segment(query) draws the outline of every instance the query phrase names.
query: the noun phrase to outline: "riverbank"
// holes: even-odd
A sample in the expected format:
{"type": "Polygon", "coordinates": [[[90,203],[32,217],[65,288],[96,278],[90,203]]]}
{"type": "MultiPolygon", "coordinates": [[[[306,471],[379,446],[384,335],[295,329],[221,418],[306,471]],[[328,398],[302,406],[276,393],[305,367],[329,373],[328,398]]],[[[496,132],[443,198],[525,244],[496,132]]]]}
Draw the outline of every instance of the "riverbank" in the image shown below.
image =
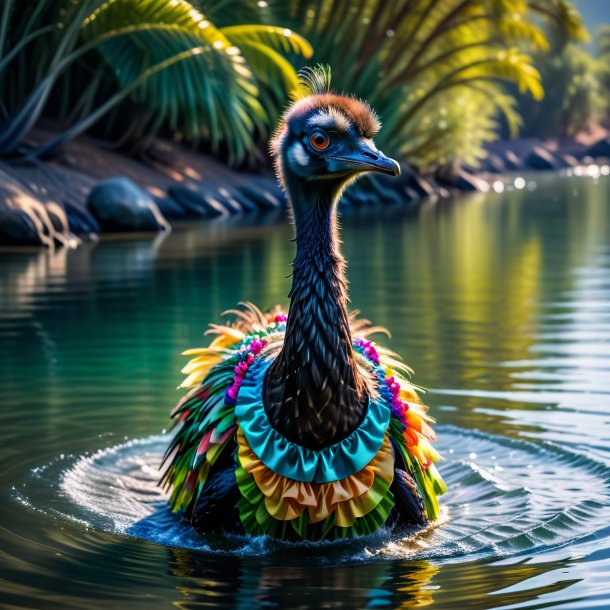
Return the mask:
{"type": "MultiPolygon", "coordinates": [[[[174,221],[246,214],[281,208],[286,201],[270,169],[255,172],[233,170],[212,157],[168,141],[157,141],[145,157],[135,158],[109,148],[107,144],[88,137],[82,137],[68,144],[60,157],[48,162],[0,162],[0,245],[21,245],[38,246],[75,245],[82,241],[98,239],[99,234],[134,231],[155,232],[168,230],[174,221]]],[[[583,165],[610,164],[610,138],[607,132],[598,130],[592,134],[574,139],[553,140],[523,139],[495,142],[488,147],[487,156],[478,167],[462,168],[447,176],[423,177],[407,166],[399,179],[375,175],[362,182],[363,187],[346,192],[343,205],[357,207],[380,203],[399,204],[415,211],[426,198],[446,198],[452,190],[485,191],[494,180],[491,175],[519,171],[558,170],[583,165]]],[[[41,131],[37,135],[42,138],[48,135],[41,131]]]]}
{"type": "Polygon", "coordinates": [[[48,162],[0,162],[0,243],[12,245],[51,245],[95,239],[105,230],[117,231],[142,230],[138,223],[155,216],[158,226],[143,224],[154,231],[168,228],[171,221],[178,219],[201,218],[280,207],[284,199],[271,173],[256,173],[232,170],[211,157],[167,141],[157,141],[145,158],[131,157],[89,137],[82,137],[68,144],[60,157],[48,162]],[[99,212],[105,205],[108,212],[125,217],[123,226],[108,226],[108,218],[99,212]]]}
{"type": "Polygon", "coordinates": [[[600,126],[592,128],[590,132],[583,132],[572,138],[552,138],[544,140],[539,138],[520,138],[509,140],[499,140],[490,144],[486,148],[487,155],[476,168],[466,168],[471,171],[499,174],[517,171],[531,171],[560,170],[572,167],[587,165],[610,165],[610,132],[600,126]]]}

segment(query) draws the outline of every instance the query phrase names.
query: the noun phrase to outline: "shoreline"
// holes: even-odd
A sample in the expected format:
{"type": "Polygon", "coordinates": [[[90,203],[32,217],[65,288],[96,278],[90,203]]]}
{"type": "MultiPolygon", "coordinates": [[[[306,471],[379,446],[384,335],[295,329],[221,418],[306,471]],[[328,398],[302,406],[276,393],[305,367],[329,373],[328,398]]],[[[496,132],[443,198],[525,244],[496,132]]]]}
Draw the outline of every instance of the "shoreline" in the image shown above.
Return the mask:
{"type": "MultiPolygon", "coordinates": [[[[220,218],[276,210],[284,208],[285,198],[270,169],[255,171],[233,170],[210,156],[167,141],[157,141],[146,159],[138,159],[109,148],[104,144],[86,136],[69,143],[59,159],[34,164],[0,162],[0,246],[31,247],[75,246],[82,241],[96,240],[101,235],[116,235],[117,239],[136,233],[146,235],[170,229],[173,223],[198,219],[220,218]]],[[[448,176],[424,177],[407,166],[398,180],[376,175],[369,179],[365,189],[350,191],[345,195],[343,205],[356,208],[369,206],[381,201],[403,205],[410,211],[416,211],[425,200],[432,198],[442,199],[457,191],[488,191],[500,175],[518,172],[555,171],[595,164],[610,165],[610,134],[599,128],[595,133],[572,138],[499,140],[487,146],[487,156],[477,168],[463,166],[448,176]]]]}

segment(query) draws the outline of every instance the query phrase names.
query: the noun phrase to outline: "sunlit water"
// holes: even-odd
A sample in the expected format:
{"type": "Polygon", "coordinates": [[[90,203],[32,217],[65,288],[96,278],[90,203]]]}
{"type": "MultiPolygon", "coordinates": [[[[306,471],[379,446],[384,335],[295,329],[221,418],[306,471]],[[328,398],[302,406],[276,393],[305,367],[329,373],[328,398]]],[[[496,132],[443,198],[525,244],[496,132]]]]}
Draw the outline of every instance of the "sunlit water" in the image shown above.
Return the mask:
{"type": "Polygon", "coordinates": [[[440,468],[449,486],[440,523],[401,539],[386,531],[347,543],[292,545],[245,537],[201,537],[170,513],[156,484],[160,459],[167,443],[168,412],[178,398],[180,350],[201,343],[206,324],[243,299],[267,307],[287,301],[291,229],[281,218],[263,217],[253,226],[218,224],[189,225],[160,240],[121,239],[66,252],[0,252],[0,387],[4,413],[0,433],[0,606],[31,608],[281,607],[312,608],[416,607],[453,608],[609,608],[610,600],[610,178],[538,176],[520,188],[426,205],[413,217],[398,206],[353,212],[343,218],[344,251],[348,259],[353,308],[392,331],[391,345],[416,369],[415,381],[431,389],[426,398],[439,422],[440,468]]]}

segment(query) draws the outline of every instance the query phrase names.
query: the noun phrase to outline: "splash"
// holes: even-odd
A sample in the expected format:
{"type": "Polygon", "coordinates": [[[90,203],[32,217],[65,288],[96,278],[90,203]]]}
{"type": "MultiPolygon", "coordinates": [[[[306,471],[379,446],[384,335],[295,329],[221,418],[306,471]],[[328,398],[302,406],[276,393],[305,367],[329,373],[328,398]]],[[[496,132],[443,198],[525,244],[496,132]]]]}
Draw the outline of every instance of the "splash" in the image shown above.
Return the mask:
{"type": "MultiPolygon", "coordinates": [[[[350,562],[400,558],[454,561],[487,557],[501,557],[540,551],[581,538],[605,527],[610,517],[610,472],[607,467],[584,456],[566,451],[550,443],[539,444],[442,426],[439,430],[439,447],[444,456],[441,469],[449,489],[444,499],[441,519],[428,527],[401,538],[384,529],[374,535],[346,542],[298,543],[299,551],[350,562]]],[[[233,536],[203,537],[168,509],[166,496],[157,485],[161,458],[169,440],[166,434],[126,442],[86,456],[65,456],[32,472],[33,481],[18,493],[18,499],[29,507],[61,516],[95,529],[149,541],[167,546],[210,552],[258,556],[289,552],[292,543],[280,543],[264,538],[233,536]],[[55,490],[49,506],[49,489],[55,490]]]]}

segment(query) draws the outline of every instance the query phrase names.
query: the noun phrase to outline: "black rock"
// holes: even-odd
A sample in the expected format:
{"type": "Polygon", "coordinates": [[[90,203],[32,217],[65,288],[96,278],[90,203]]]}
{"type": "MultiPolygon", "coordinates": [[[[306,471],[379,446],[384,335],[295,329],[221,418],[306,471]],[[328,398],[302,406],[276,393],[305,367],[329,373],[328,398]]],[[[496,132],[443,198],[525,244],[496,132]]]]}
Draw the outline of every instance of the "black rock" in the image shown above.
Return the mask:
{"type": "Polygon", "coordinates": [[[504,163],[507,170],[517,171],[523,169],[524,165],[522,160],[518,157],[514,151],[508,150],[504,156],[504,163]]]}
{"type": "Polygon", "coordinates": [[[244,185],[244,186],[239,187],[239,191],[249,198],[249,200],[254,202],[260,210],[272,210],[281,207],[285,202],[285,197],[281,191],[281,189],[278,194],[279,189],[259,187],[252,187],[244,185]]]}
{"type": "Polygon", "coordinates": [[[233,197],[238,200],[244,212],[248,213],[251,212],[257,212],[259,209],[259,207],[254,199],[248,194],[240,190],[234,189],[230,189],[233,197]]]}
{"type": "Polygon", "coordinates": [[[390,184],[378,184],[372,190],[371,195],[374,195],[374,200],[382,204],[399,204],[405,202],[405,197],[401,191],[390,184]]]}
{"type": "Polygon", "coordinates": [[[188,186],[180,185],[172,185],[168,191],[170,196],[188,211],[190,217],[212,218],[219,216],[235,213],[228,209],[226,204],[215,189],[211,189],[202,185],[192,185],[188,186]]]}
{"type": "Polygon", "coordinates": [[[235,196],[235,192],[224,186],[214,188],[213,193],[213,197],[222,204],[229,214],[235,214],[246,211],[241,203],[235,196]]]}
{"type": "Polygon", "coordinates": [[[169,195],[162,197],[155,197],[155,202],[163,215],[166,219],[171,220],[184,219],[189,217],[189,211],[183,206],[169,195]]]}
{"type": "Polygon", "coordinates": [[[186,218],[206,218],[219,215],[218,210],[209,211],[207,205],[200,194],[192,189],[181,185],[171,185],[168,190],[168,197],[177,203],[184,211],[186,218]]]}
{"type": "Polygon", "coordinates": [[[407,195],[407,199],[416,199],[434,196],[436,194],[435,187],[432,183],[423,177],[413,169],[403,165],[401,169],[403,173],[397,178],[391,178],[387,176],[376,176],[376,179],[386,182],[392,179],[394,187],[407,195]],[[411,195],[415,192],[415,198],[411,195]]]}
{"type": "Polygon", "coordinates": [[[596,142],[587,150],[585,154],[593,158],[606,157],[606,158],[610,157],[610,135],[596,142]]]}
{"type": "MultiPolygon", "coordinates": [[[[0,245],[53,246],[56,237],[64,237],[59,235],[55,227],[55,221],[60,228],[62,223],[59,217],[53,219],[49,214],[46,205],[32,192],[17,180],[0,169],[0,245]]],[[[61,214],[61,206],[53,202],[54,212],[57,208],[57,215],[61,214]]]]}
{"type": "Polygon", "coordinates": [[[63,207],[59,204],[55,202],[47,202],[45,206],[48,217],[55,231],[59,233],[68,233],[69,229],[69,225],[67,215],[63,207]]]}
{"type": "Polygon", "coordinates": [[[555,170],[564,167],[564,163],[549,151],[541,146],[535,146],[525,159],[525,163],[528,168],[538,170],[555,170]]]}
{"type": "Polygon", "coordinates": [[[209,218],[224,215],[229,215],[276,209],[285,204],[285,197],[281,190],[274,181],[260,176],[253,175],[246,185],[238,186],[233,186],[222,184],[217,184],[210,186],[199,183],[172,185],[168,191],[168,196],[185,209],[190,216],[209,218]]]}
{"type": "Polygon", "coordinates": [[[443,186],[439,185],[437,185],[437,189],[436,196],[442,199],[448,198],[451,194],[449,190],[443,186]]]}
{"type": "Polygon", "coordinates": [[[371,174],[363,178],[355,185],[346,191],[342,200],[342,205],[358,207],[381,204],[386,205],[402,205],[412,202],[417,202],[416,207],[420,206],[419,201],[427,197],[440,197],[447,196],[448,192],[436,182],[425,178],[408,166],[403,165],[401,175],[397,177],[378,174],[371,174]]]}
{"type": "Polygon", "coordinates": [[[409,187],[405,187],[403,191],[405,198],[406,201],[415,201],[421,198],[417,191],[409,187]]]}
{"type": "Polygon", "coordinates": [[[49,245],[40,231],[32,214],[25,210],[14,206],[11,202],[4,200],[0,200],[0,244],[7,245],[27,245],[34,246],[49,245]]]}
{"type": "Polygon", "coordinates": [[[88,208],[98,221],[103,231],[120,231],[157,232],[169,229],[169,225],[150,195],[127,177],[114,177],[100,183],[93,188],[89,196],[87,204],[88,208]]]}
{"type": "Polygon", "coordinates": [[[63,204],[68,220],[70,231],[82,239],[95,239],[100,232],[100,227],[94,216],[86,210],[78,207],[70,202],[64,202],[63,204]]]}
{"type": "Polygon", "coordinates": [[[568,154],[564,154],[560,156],[560,158],[563,163],[565,167],[574,167],[579,166],[580,162],[577,158],[572,155],[568,154]]]}
{"type": "Polygon", "coordinates": [[[230,198],[231,200],[235,202],[241,207],[241,211],[245,213],[255,212],[259,210],[257,203],[252,199],[250,195],[237,188],[223,186],[219,188],[219,192],[230,198]]]}
{"type": "Polygon", "coordinates": [[[63,206],[55,201],[48,201],[44,203],[47,216],[52,228],[49,232],[50,235],[54,241],[55,245],[59,246],[64,245],[74,237],[70,233],[68,216],[63,206]]]}
{"type": "Polygon", "coordinates": [[[507,169],[506,165],[503,159],[498,155],[493,153],[489,153],[487,157],[483,162],[486,171],[493,173],[504,173],[507,169]]]}
{"type": "Polygon", "coordinates": [[[358,184],[345,191],[341,200],[341,205],[344,207],[362,207],[370,205],[374,203],[378,196],[370,191],[370,185],[365,186],[359,183],[358,184]]]}
{"type": "Polygon", "coordinates": [[[484,191],[488,190],[488,183],[484,180],[463,170],[457,170],[457,171],[447,176],[439,177],[439,182],[447,187],[465,191],[484,191]]]}
{"type": "Polygon", "coordinates": [[[383,181],[384,176],[371,173],[360,179],[357,183],[346,190],[346,194],[355,198],[359,198],[362,203],[371,204],[387,202],[391,196],[392,186],[397,186],[383,181]],[[380,176],[381,180],[378,179],[380,176]]]}

